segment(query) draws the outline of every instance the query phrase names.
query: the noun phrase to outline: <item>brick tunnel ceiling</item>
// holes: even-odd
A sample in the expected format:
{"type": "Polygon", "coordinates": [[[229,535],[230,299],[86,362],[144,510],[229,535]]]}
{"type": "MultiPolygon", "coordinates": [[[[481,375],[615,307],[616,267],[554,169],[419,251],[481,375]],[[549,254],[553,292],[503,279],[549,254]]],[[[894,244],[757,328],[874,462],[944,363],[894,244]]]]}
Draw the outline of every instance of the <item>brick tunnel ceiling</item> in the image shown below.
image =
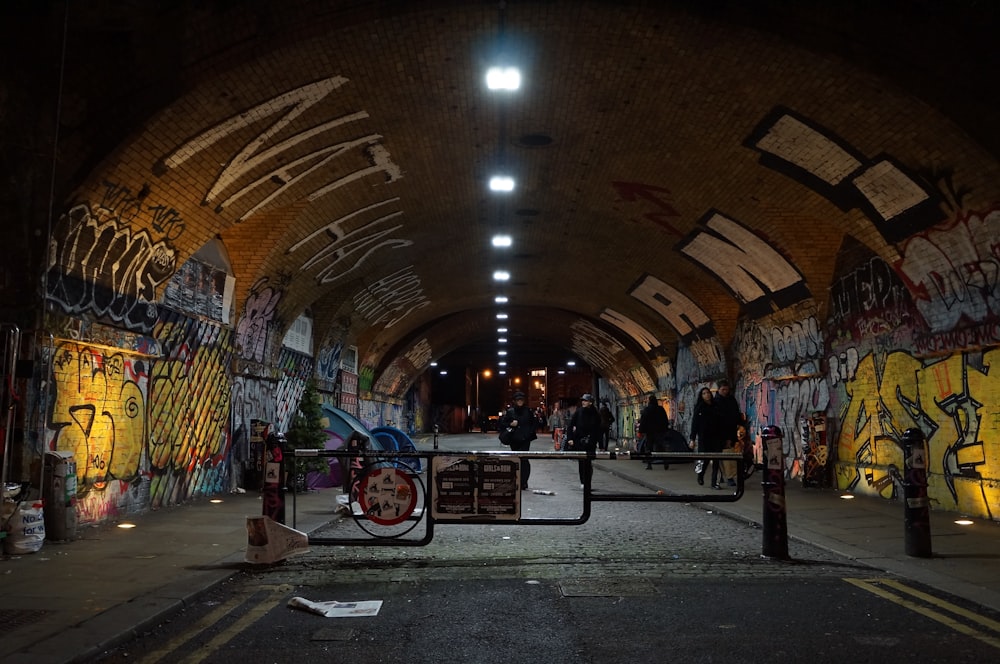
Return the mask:
{"type": "Polygon", "coordinates": [[[131,3],[110,17],[76,4],[68,17],[65,100],[88,100],[67,113],[67,151],[83,175],[72,184],[63,233],[101,209],[114,211],[157,243],[161,271],[147,276],[158,292],[185,260],[214,250],[235,277],[236,318],[253,310],[280,338],[300,314],[310,314],[317,338],[335,334],[357,348],[386,394],[400,394],[433,361],[452,357],[480,368],[496,364],[498,327],[506,327],[510,360],[554,364],[580,358],[628,395],[652,390],[660,363],[674,357],[678,344],[727,346],[741,316],[800,306],[824,320],[836,255],[851,247],[858,263],[876,255],[897,264],[896,242],[942,221],[952,201],[937,166],[964,152],[992,164],[998,145],[992,104],[993,54],[968,32],[996,23],[952,9],[947,22],[932,14],[898,16],[874,3],[853,3],[841,12],[777,2],[737,3],[477,2],[210,3],[205,9],[131,3]],[[87,77],[113,60],[112,32],[144,54],[103,90],[87,77]],[[524,80],[515,92],[488,91],[483,82],[487,66],[502,62],[519,66],[524,80]],[[496,173],[515,178],[512,193],[490,193],[486,182],[496,173]],[[135,201],[163,214],[128,215],[135,201]],[[512,247],[491,246],[495,234],[510,234],[512,247]],[[962,49],[961,69],[941,54],[962,49]],[[495,270],[509,271],[509,282],[494,281],[495,270]]]}

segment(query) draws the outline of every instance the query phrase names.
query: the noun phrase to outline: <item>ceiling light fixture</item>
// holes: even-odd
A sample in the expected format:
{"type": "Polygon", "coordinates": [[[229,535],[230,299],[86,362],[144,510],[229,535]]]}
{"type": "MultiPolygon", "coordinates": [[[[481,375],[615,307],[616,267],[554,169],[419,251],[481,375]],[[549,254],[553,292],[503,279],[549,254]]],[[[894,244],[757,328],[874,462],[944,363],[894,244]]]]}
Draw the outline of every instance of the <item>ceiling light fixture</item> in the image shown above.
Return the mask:
{"type": "Polygon", "coordinates": [[[504,313],[496,313],[496,318],[500,320],[505,320],[508,318],[508,314],[504,313]]]}
{"type": "Polygon", "coordinates": [[[499,248],[504,248],[512,246],[512,237],[509,235],[494,235],[491,240],[492,246],[499,248]]]}
{"type": "Polygon", "coordinates": [[[495,303],[502,304],[507,303],[509,300],[507,296],[501,295],[497,295],[494,299],[495,303]]]}
{"type": "Polygon", "coordinates": [[[508,281],[511,276],[509,272],[504,270],[498,270],[493,272],[493,279],[496,281],[508,281]]]}
{"type": "Polygon", "coordinates": [[[507,332],[508,330],[508,328],[504,327],[498,327],[497,330],[498,333],[502,334],[507,332]]]}
{"type": "Polygon", "coordinates": [[[513,191],[515,184],[513,179],[509,176],[498,176],[500,175],[491,177],[489,184],[490,190],[498,192],[509,192],[513,191]]]}
{"type": "Polygon", "coordinates": [[[496,66],[488,68],[486,76],[486,83],[488,88],[492,90],[500,90],[513,91],[518,89],[520,85],[521,79],[520,71],[515,67],[500,67],[496,66]]]}

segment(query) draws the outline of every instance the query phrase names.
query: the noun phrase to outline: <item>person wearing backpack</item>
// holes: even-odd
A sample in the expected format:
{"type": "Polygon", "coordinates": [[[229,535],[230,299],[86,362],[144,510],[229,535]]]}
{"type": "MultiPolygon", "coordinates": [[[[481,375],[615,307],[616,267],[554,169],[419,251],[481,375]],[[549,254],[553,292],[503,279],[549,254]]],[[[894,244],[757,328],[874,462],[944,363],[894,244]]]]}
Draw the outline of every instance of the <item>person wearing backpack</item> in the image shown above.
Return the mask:
{"type": "MultiPolygon", "coordinates": [[[[537,439],[536,428],[536,419],[533,412],[526,404],[526,394],[519,391],[514,393],[514,405],[507,410],[500,423],[501,435],[505,434],[507,429],[511,430],[505,444],[509,445],[512,451],[528,451],[532,440],[537,439]]],[[[521,469],[520,486],[521,490],[527,490],[531,468],[528,459],[521,457],[520,462],[521,469]]]]}

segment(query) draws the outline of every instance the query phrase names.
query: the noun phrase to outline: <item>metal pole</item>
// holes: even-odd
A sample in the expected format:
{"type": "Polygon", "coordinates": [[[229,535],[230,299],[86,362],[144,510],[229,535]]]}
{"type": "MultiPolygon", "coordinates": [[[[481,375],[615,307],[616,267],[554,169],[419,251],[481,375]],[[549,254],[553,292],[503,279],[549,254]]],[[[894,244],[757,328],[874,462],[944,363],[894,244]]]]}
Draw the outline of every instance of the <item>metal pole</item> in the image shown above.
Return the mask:
{"type": "Polygon", "coordinates": [[[783,559],[789,559],[787,537],[787,521],[784,485],[784,456],[781,429],[775,425],[762,428],[762,441],[764,446],[765,466],[762,481],[764,506],[762,520],[763,542],[762,556],[783,559]]]}
{"type": "Polygon", "coordinates": [[[904,475],[903,479],[904,505],[905,553],[910,556],[928,558],[932,556],[930,527],[929,504],[927,493],[927,452],[924,435],[919,428],[909,428],[903,432],[902,437],[904,460],[904,475]]]}

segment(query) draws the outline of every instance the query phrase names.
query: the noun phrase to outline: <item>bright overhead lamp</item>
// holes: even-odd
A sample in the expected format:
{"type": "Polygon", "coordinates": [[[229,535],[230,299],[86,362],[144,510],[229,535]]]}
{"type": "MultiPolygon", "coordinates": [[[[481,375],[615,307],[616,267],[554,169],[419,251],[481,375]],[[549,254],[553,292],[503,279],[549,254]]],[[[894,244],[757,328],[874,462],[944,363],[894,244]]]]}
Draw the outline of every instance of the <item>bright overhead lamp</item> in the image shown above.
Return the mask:
{"type": "Polygon", "coordinates": [[[576,365],[575,361],[571,360],[567,362],[567,366],[574,366],[576,365]]]}
{"type": "Polygon", "coordinates": [[[496,270],[493,274],[493,279],[496,281],[508,281],[511,275],[508,271],[502,270],[496,270]]]}
{"type": "Polygon", "coordinates": [[[490,178],[489,187],[491,191],[504,192],[508,192],[513,191],[515,184],[513,179],[509,176],[494,176],[490,178]]]}
{"type": "Polygon", "coordinates": [[[503,337],[499,337],[497,341],[499,342],[497,343],[507,343],[507,338],[503,337]]]}
{"type": "Polygon", "coordinates": [[[508,328],[504,327],[498,327],[497,330],[498,333],[502,334],[507,332],[508,330],[508,328]]]}
{"type": "Polygon", "coordinates": [[[499,320],[505,320],[508,318],[508,314],[504,313],[497,313],[495,317],[499,320]]]}
{"type": "Polygon", "coordinates": [[[510,300],[507,296],[501,295],[497,295],[494,299],[495,303],[502,304],[506,303],[510,300]]]}
{"type": "Polygon", "coordinates": [[[511,91],[516,90],[520,87],[521,78],[520,71],[515,67],[490,67],[487,72],[486,77],[487,87],[492,90],[506,90],[511,91]]]}
{"type": "Polygon", "coordinates": [[[512,246],[512,237],[509,235],[494,235],[491,240],[492,246],[499,248],[504,248],[512,246]]]}
{"type": "Polygon", "coordinates": [[[448,374],[448,371],[445,369],[441,369],[443,370],[440,370],[439,374],[443,376],[448,374]]]}
{"type": "Polygon", "coordinates": [[[505,356],[507,355],[507,351],[503,350],[499,350],[497,354],[499,355],[497,356],[505,356]]]}
{"type": "Polygon", "coordinates": [[[507,362],[505,361],[498,361],[497,365],[503,367],[507,366],[507,362]]]}

